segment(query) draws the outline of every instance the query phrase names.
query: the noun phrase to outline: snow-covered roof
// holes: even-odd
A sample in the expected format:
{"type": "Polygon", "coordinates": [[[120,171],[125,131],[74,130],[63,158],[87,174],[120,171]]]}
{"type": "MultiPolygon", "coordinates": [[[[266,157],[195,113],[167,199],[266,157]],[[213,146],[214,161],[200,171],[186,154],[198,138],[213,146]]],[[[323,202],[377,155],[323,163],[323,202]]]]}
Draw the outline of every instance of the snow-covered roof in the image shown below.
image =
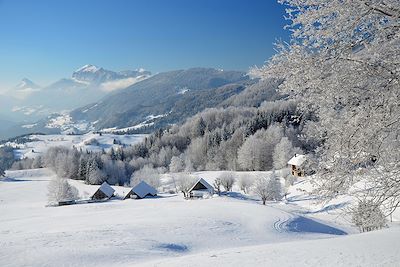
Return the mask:
{"type": "Polygon", "coordinates": [[[305,155],[297,154],[289,160],[288,163],[290,165],[300,166],[301,165],[306,161],[306,157],[305,155]]]}
{"type": "Polygon", "coordinates": [[[143,198],[147,195],[149,194],[154,196],[155,195],[157,194],[157,190],[145,182],[143,181],[142,180],[139,184],[132,188],[130,192],[131,192],[135,193],[138,197],[143,198]]]}
{"type": "Polygon", "coordinates": [[[114,194],[115,190],[106,182],[102,182],[104,183],[100,186],[99,190],[103,192],[107,197],[111,197],[114,194]]]}
{"type": "Polygon", "coordinates": [[[201,178],[190,188],[189,192],[192,191],[193,191],[193,190],[198,183],[200,183],[206,187],[209,191],[214,191],[213,185],[212,187],[209,183],[208,183],[202,178],[201,178]]]}

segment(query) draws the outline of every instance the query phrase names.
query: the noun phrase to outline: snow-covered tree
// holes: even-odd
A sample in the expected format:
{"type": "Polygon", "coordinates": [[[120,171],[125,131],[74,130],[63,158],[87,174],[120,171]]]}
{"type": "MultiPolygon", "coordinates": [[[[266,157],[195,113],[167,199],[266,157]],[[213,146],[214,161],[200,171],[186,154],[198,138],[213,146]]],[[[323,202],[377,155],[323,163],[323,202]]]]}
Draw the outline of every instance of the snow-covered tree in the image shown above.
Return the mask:
{"type": "Polygon", "coordinates": [[[43,161],[41,156],[38,156],[34,158],[32,164],[32,168],[42,168],[43,166],[43,161]]]}
{"type": "Polygon", "coordinates": [[[290,140],[286,137],[282,137],[281,141],[276,145],[274,150],[273,157],[273,162],[274,168],[278,170],[287,167],[287,162],[297,153],[301,153],[301,150],[297,148],[295,149],[292,144],[290,140]]]}
{"type": "Polygon", "coordinates": [[[178,177],[177,182],[176,180],[177,184],[178,190],[183,193],[185,199],[189,197],[189,190],[192,188],[196,181],[196,179],[188,174],[180,174],[178,177]]]}
{"type": "Polygon", "coordinates": [[[220,197],[221,193],[221,189],[222,183],[221,178],[218,177],[214,180],[213,185],[214,187],[217,192],[217,193],[220,197]]]}
{"type": "Polygon", "coordinates": [[[391,214],[400,203],[400,182],[398,178],[400,173],[400,119],[400,55],[399,50],[400,30],[400,2],[396,0],[376,0],[372,1],[360,0],[324,0],[320,1],[308,0],[281,0],[287,7],[289,27],[292,32],[290,43],[281,43],[277,45],[279,52],[264,67],[251,71],[255,75],[263,78],[278,77],[284,80],[279,91],[289,94],[298,100],[300,109],[314,113],[317,119],[305,127],[309,139],[317,140],[320,145],[316,152],[319,159],[319,179],[317,183],[317,193],[323,196],[332,197],[344,192],[348,193],[351,186],[363,178],[370,187],[362,193],[374,198],[385,214],[391,214]],[[364,175],[361,177],[357,175],[361,168],[364,175]]]}
{"type": "Polygon", "coordinates": [[[224,172],[218,177],[221,183],[222,187],[224,187],[225,191],[232,191],[232,188],[236,180],[236,178],[233,172],[224,172]]]}
{"type": "Polygon", "coordinates": [[[160,176],[159,172],[150,165],[146,165],[141,169],[139,170],[134,172],[131,177],[131,186],[134,186],[138,184],[142,181],[144,181],[153,187],[157,189],[161,186],[160,176]]]}
{"type": "Polygon", "coordinates": [[[262,170],[268,170],[272,169],[273,165],[272,157],[274,149],[276,145],[281,139],[283,135],[282,128],[276,125],[271,125],[267,130],[263,129],[259,130],[253,135],[248,137],[245,141],[241,147],[238,152],[238,162],[241,167],[245,170],[255,171],[262,170]]]}
{"type": "Polygon", "coordinates": [[[173,156],[170,163],[169,168],[171,172],[180,172],[184,170],[184,162],[180,157],[174,156],[173,156]]]}
{"type": "Polygon", "coordinates": [[[253,188],[254,193],[258,195],[261,199],[264,206],[265,205],[267,200],[270,201],[277,201],[281,200],[282,196],[281,186],[280,182],[276,176],[274,172],[268,177],[260,177],[255,180],[253,188]]]}
{"type": "Polygon", "coordinates": [[[263,205],[265,205],[269,195],[268,194],[268,182],[269,182],[268,178],[264,177],[260,177],[255,180],[255,182],[253,188],[254,193],[260,197],[262,201],[263,205]]]}
{"type": "Polygon", "coordinates": [[[386,220],[384,215],[378,204],[378,205],[371,200],[360,200],[356,206],[352,210],[352,219],[354,224],[359,227],[360,231],[363,232],[375,230],[383,228],[386,224],[386,220]]]}
{"type": "Polygon", "coordinates": [[[250,191],[249,190],[253,184],[254,183],[254,179],[248,175],[242,174],[241,174],[238,179],[238,184],[241,190],[246,194],[250,191]]]}
{"type": "Polygon", "coordinates": [[[60,201],[65,201],[74,200],[78,199],[78,191],[75,187],[70,185],[66,179],[56,177],[49,182],[48,189],[48,200],[50,204],[55,204],[59,202],[60,201]]]}
{"type": "Polygon", "coordinates": [[[270,175],[268,184],[269,196],[269,200],[280,201],[282,198],[282,186],[279,177],[277,176],[275,171],[272,171],[271,175],[270,175]]]}

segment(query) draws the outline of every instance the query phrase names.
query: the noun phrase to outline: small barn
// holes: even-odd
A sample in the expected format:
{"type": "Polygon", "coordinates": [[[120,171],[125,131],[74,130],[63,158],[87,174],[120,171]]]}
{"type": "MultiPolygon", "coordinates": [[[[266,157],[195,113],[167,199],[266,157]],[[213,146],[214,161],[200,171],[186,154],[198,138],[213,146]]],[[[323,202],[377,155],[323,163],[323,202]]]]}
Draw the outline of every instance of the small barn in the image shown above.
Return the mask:
{"type": "Polygon", "coordinates": [[[156,189],[145,182],[143,181],[142,180],[139,184],[132,188],[124,198],[124,200],[128,198],[136,198],[140,199],[144,198],[148,196],[157,196],[157,191],[156,189]]]}
{"type": "Polygon", "coordinates": [[[200,178],[193,186],[190,190],[189,188],[188,194],[190,197],[191,198],[202,198],[208,196],[212,196],[214,193],[214,188],[202,178],[200,178]]]}
{"type": "Polygon", "coordinates": [[[305,155],[297,154],[295,154],[288,162],[288,164],[291,170],[291,174],[295,176],[302,177],[305,175],[304,168],[304,164],[306,160],[307,159],[305,155]]]}
{"type": "Polygon", "coordinates": [[[103,182],[103,183],[93,195],[91,198],[93,200],[100,200],[107,199],[111,198],[114,194],[115,190],[106,182],[103,182]]]}

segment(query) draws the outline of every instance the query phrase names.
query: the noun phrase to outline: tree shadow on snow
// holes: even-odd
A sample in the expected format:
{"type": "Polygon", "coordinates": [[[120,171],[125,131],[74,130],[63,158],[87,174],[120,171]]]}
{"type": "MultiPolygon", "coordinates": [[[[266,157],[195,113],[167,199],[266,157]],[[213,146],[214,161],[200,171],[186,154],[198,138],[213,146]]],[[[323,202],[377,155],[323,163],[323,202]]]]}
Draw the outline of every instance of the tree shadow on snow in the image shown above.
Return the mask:
{"type": "Polygon", "coordinates": [[[177,252],[181,253],[186,252],[189,250],[188,246],[182,244],[168,243],[162,243],[158,245],[157,244],[156,248],[173,252],[177,252]]]}
{"type": "Polygon", "coordinates": [[[305,233],[317,233],[321,234],[340,235],[347,235],[347,233],[342,230],[313,220],[302,216],[300,216],[288,222],[285,227],[288,231],[292,232],[305,233]]]}
{"type": "Polygon", "coordinates": [[[32,180],[28,179],[19,179],[7,177],[5,178],[0,179],[0,182],[25,182],[40,181],[48,181],[50,180],[36,179],[32,180]]]}
{"type": "Polygon", "coordinates": [[[315,196],[296,196],[290,197],[291,196],[287,197],[287,201],[290,202],[306,201],[311,200],[318,200],[319,198],[315,196]]]}
{"type": "Polygon", "coordinates": [[[305,214],[315,214],[325,212],[332,211],[338,209],[344,208],[348,203],[349,202],[345,202],[337,204],[332,204],[324,207],[318,210],[314,211],[309,211],[303,213],[305,214]]]}
{"type": "Polygon", "coordinates": [[[253,201],[257,202],[260,201],[259,199],[248,196],[238,192],[224,192],[220,194],[222,195],[220,196],[224,196],[240,200],[253,201]]]}

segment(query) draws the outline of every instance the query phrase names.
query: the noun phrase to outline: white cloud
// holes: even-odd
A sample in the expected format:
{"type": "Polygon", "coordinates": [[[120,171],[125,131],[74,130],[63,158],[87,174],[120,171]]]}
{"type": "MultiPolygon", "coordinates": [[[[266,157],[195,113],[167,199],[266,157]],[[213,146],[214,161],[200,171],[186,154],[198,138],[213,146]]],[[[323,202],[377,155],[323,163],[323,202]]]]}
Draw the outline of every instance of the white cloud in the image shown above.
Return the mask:
{"type": "Polygon", "coordinates": [[[124,79],[120,79],[120,80],[106,82],[101,84],[101,88],[103,91],[110,92],[118,89],[122,89],[127,87],[133,84],[148,78],[148,76],[144,75],[133,78],[134,77],[132,77],[124,79]]]}

